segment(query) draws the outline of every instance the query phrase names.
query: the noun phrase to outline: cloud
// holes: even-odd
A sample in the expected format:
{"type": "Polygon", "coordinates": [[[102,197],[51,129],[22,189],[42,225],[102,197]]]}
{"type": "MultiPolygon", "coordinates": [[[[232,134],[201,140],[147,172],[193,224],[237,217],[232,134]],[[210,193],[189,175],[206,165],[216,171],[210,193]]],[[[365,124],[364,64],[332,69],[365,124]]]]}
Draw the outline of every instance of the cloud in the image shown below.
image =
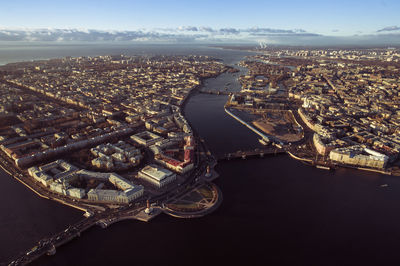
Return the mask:
{"type": "Polygon", "coordinates": [[[177,28],[179,29],[177,30],[184,31],[195,31],[195,32],[199,30],[197,27],[193,26],[181,26],[177,28]]]}
{"type": "Polygon", "coordinates": [[[251,33],[250,36],[268,36],[270,37],[279,36],[298,37],[302,36],[304,37],[308,36],[309,37],[311,36],[316,37],[321,36],[323,35],[312,33],[301,33],[297,34],[293,33],[294,34],[278,33],[273,33],[275,34],[267,33],[251,33]]]}
{"type": "Polygon", "coordinates": [[[395,30],[400,29],[400,27],[395,26],[383,28],[375,34],[366,35],[361,33],[353,36],[329,36],[308,32],[303,29],[278,29],[257,27],[247,28],[215,28],[204,26],[182,26],[175,28],[158,28],[149,30],[145,29],[132,31],[126,31],[83,29],[72,29],[74,28],[62,29],[47,28],[39,29],[25,29],[27,28],[14,29],[0,28],[0,41],[54,42],[151,42],[184,43],[194,42],[223,43],[255,43],[263,42],[270,44],[297,45],[326,45],[330,46],[335,45],[360,45],[364,46],[379,45],[400,45],[400,33],[395,30]]]}
{"type": "Polygon", "coordinates": [[[154,30],[162,32],[168,32],[172,34],[178,33],[180,34],[185,33],[190,34],[200,32],[212,34],[213,36],[220,35],[226,36],[227,35],[237,35],[241,34],[243,35],[256,33],[259,34],[304,34],[308,32],[303,29],[292,29],[288,30],[284,29],[279,29],[265,28],[255,27],[242,29],[236,28],[223,28],[217,29],[209,27],[203,26],[199,27],[191,26],[181,26],[176,28],[158,28],[154,30]]]}
{"type": "Polygon", "coordinates": [[[205,32],[215,32],[215,30],[210,27],[206,27],[202,26],[203,27],[199,27],[199,30],[205,32]]]}
{"type": "Polygon", "coordinates": [[[48,42],[55,41],[59,42],[62,41],[84,41],[88,42],[99,41],[128,41],[159,40],[164,39],[168,41],[172,40],[187,39],[185,35],[163,33],[154,31],[150,32],[136,31],[103,31],[99,30],[77,29],[32,29],[28,30],[0,30],[0,41],[44,41],[48,42]]]}
{"type": "Polygon", "coordinates": [[[392,31],[396,31],[400,30],[400,27],[398,26],[390,26],[377,30],[377,32],[383,32],[392,31]]]}
{"type": "Polygon", "coordinates": [[[305,30],[301,29],[286,30],[282,29],[263,28],[254,27],[252,28],[250,28],[242,30],[244,32],[257,33],[261,33],[280,34],[290,34],[303,33],[307,32],[305,30]]]}
{"type": "Polygon", "coordinates": [[[228,34],[239,34],[240,32],[240,30],[233,28],[222,28],[217,31],[221,34],[225,35],[228,34]]]}

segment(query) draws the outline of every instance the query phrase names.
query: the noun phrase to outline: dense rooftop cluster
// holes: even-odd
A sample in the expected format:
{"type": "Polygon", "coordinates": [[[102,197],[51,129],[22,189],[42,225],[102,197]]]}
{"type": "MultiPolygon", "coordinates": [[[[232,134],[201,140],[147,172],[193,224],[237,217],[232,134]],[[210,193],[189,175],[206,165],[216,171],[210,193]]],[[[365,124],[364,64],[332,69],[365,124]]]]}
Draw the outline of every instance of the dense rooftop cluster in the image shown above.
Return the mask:
{"type": "MultiPolygon", "coordinates": [[[[161,187],[176,179],[174,174],[159,174],[156,179],[148,178],[137,179],[140,169],[150,164],[158,163],[157,170],[161,173],[169,173],[161,165],[172,170],[182,176],[194,168],[195,164],[193,131],[179,109],[193,88],[201,84],[201,79],[216,76],[231,69],[217,60],[206,56],[182,56],[130,57],[122,56],[109,56],[69,58],[42,61],[10,64],[0,68],[1,82],[0,121],[0,149],[20,168],[40,169],[42,164],[58,158],[62,158],[78,169],[88,169],[98,172],[100,180],[102,175],[99,171],[118,172],[125,176],[119,179],[142,184],[149,191],[154,191],[150,184],[161,187]]],[[[120,191],[114,192],[101,190],[101,184],[97,187],[90,187],[82,177],[72,179],[81,187],[68,189],[69,184],[58,183],[47,175],[34,175],[38,171],[30,171],[30,175],[47,188],[68,197],[107,202],[126,203],[137,198],[137,194],[127,196],[120,191]]],[[[62,168],[61,161],[56,161],[50,165],[62,168]]],[[[152,173],[140,175],[148,177],[152,173]]]]}
{"type": "Polygon", "coordinates": [[[302,48],[293,49],[286,49],[269,47],[265,49],[257,49],[262,51],[266,54],[273,57],[292,57],[313,58],[318,59],[322,58],[331,59],[338,59],[361,60],[377,60],[391,62],[400,62],[400,53],[398,49],[391,48],[387,49],[342,49],[338,48],[324,49],[317,48],[311,49],[310,48],[306,49],[302,48]]]}
{"type": "MultiPolygon", "coordinates": [[[[293,83],[289,89],[289,96],[304,101],[300,112],[304,121],[324,140],[320,143],[327,143],[340,139],[344,140],[342,146],[351,146],[361,144],[367,148],[371,148],[387,156],[384,162],[397,160],[400,149],[400,114],[399,105],[400,95],[399,88],[400,80],[398,74],[399,69],[392,67],[385,67],[375,65],[365,66],[354,63],[317,62],[306,67],[300,67],[292,79],[293,83]]],[[[320,149],[319,142],[315,142],[318,151],[325,155],[330,150],[320,149]]],[[[332,160],[341,161],[340,159],[331,156],[332,160]]]]}
{"type": "Polygon", "coordinates": [[[247,59],[243,64],[250,69],[247,75],[242,77],[242,92],[231,97],[228,104],[241,108],[246,108],[260,113],[264,109],[269,107],[265,104],[265,99],[282,99],[285,94],[291,103],[278,109],[285,109],[298,106],[298,113],[305,124],[315,133],[313,141],[316,152],[324,156],[325,160],[333,163],[375,168],[386,168],[398,159],[400,148],[400,76],[399,51],[394,49],[368,50],[327,50],[317,49],[301,50],[297,49],[289,50],[270,49],[263,54],[258,54],[247,59]],[[283,85],[287,91],[271,89],[271,82],[275,80],[280,74],[280,89],[283,85]]]}
{"type": "Polygon", "coordinates": [[[61,101],[83,107],[95,112],[103,111],[114,112],[124,109],[129,109],[139,112],[146,112],[150,113],[159,111],[159,102],[166,102],[179,105],[190,90],[200,84],[200,78],[214,76],[226,70],[223,64],[211,58],[201,56],[179,57],[170,57],[164,56],[152,57],[100,56],[98,57],[86,57],[59,59],[47,61],[18,69],[23,73],[7,75],[4,78],[16,84],[25,85],[31,89],[61,101]]]}

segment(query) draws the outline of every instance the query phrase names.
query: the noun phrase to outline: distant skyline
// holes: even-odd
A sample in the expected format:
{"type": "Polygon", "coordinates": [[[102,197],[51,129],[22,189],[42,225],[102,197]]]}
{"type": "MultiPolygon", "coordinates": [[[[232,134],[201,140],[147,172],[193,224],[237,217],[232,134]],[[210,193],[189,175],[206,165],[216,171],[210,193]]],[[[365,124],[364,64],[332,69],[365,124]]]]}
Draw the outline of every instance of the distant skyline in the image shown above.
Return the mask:
{"type": "MultiPolygon", "coordinates": [[[[51,31],[55,29],[75,29],[88,34],[91,29],[99,31],[116,32],[126,31],[135,32],[133,40],[160,40],[166,38],[170,40],[177,34],[179,40],[233,40],[257,42],[262,41],[273,43],[289,43],[293,41],[300,44],[316,36],[324,36],[324,42],[357,39],[362,41],[372,38],[384,38],[388,37],[389,42],[400,43],[400,21],[398,14],[400,7],[400,1],[392,0],[346,0],[325,1],[321,0],[292,0],[272,1],[254,0],[242,1],[210,0],[194,1],[172,0],[149,0],[145,1],[115,0],[111,1],[99,0],[59,0],[55,1],[43,0],[30,1],[26,0],[3,1],[0,13],[0,40],[14,40],[7,37],[12,35],[16,32],[44,29],[51,31]],[[276,34],[283,34],[284,41],[280,35],[278,39],[276,34]],[[297,38],[288,39],[288,35],[297,38]]],[[[21,40],[42,40],[31,36],[28,32],[26,38],[21,40]]],[[[73,40],[58,36],[55,40],[73,40]]],[[[90,40],[102,40],[103,37],[91,37],[90,40]]]]}

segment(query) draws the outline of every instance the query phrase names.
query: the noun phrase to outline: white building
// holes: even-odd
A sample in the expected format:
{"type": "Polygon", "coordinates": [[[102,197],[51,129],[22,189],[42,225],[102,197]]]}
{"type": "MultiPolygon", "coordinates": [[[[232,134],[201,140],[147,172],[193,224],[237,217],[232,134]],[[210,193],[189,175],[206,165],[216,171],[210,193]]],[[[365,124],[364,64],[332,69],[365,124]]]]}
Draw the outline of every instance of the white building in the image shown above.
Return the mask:
{"type": "Polygon", "coordinates": [[[32,167],[28,169],[29,174],[36,180],[40,182],[51,190],[57,193],[68,196],[81,199],[85,197],[86,194],[84,189],[74,187],[70,185],[74,180],[81,179],[96,179],[104,181],[108,180],[111,183],[117,188],[114,190],[102,190],[100,185],[98,188],[90,190],[87,195],[89,200],[106,202],[123,203],[128,203],[143,195],[144,189],[142,185],[134,185],[128,180],[114,173],[101,173],[84,170],[78,170],[76,167],[61,160],[60,160],[38,167],[32,167]]]}
{"type": "Polygon", "coordinates": [[[70,188],[67,190],[67,194],[72,197],[82,199],[85,195],[86,194],[84,189],[76,188],[70,188]]]}
{"type": "Polygon", "coordinates": [[[43,186],[47,187],[53,182],[53,178],[37,168],[38,167],[32,167],[28,169],[29,174],[37,181],[41,183],[42,183],[43,186]]]}
{"type": "Polygon", "coordinates": [[[348,147],[335,149],[331,151],[329,155],[331,160],[337,162],[356,166],[365,167],[369,167],[381,169],[385,168],[388,161],[389,157],[385,155],[359,145],[348,147]]]}
{"type": "Polygon", "coordinates": [[[87,194],[89,200],[96,201],[115,203],[128,203],[143,195],[144,190],[142,186],[135,186],[133,187],[128,189],[124,191],[112,190],[95,189],[91,189],[87,194]]]}
{"type": "Polygon", "coordinates": [[[107,202],[128,203],[143,195],[144,191],[143,186],[139,185],[134,185],[129,181],[122,177],[114,173],[110,173],[108,179],[111,183],[121,190],[105,190],[96,188],[89,191],[87,195],[89,200],[107,202]]]}
{"type": "Polygon", "coordinates": [[[144,179],[159,187],[162,187],[169,183],[173,182],[176,178],[176,174],[168,170],[153,164],[145,166],[138,174],[139,177],[144,179]]]}

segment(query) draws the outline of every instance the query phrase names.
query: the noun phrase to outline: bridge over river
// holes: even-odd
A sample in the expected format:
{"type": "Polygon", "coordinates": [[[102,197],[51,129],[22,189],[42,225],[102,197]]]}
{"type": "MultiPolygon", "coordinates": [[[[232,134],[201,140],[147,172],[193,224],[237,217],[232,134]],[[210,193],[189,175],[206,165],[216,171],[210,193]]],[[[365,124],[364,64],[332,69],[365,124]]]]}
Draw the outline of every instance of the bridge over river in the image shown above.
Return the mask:
{"type": "Polygon", "coordinates": [[[207,94],[218,95],[228,95],[232,92],[225,91],[221,91],[209,90],[201,89],[203,90],[199,90],[199,93],[207,94]]]}
{"type": "Polygon", "coordinates": [[[257,156],[259,157],[263,157],[266,155],[274,155],[279,154],[286,153],[285,149],[274,146],[271,146],[267,148],[250,150],[242,151],[240,150],[235,152],[227,153],[221,156],[217,157],[217,161],[236,159],[245,159],[251,157],[257,156]]]}
{"type": "Polygon", "coordinates": [[[55,254],[57,248],[74,239],[75,238],[80,236],[83,232],[96,225],[105,228],[118,221],[126,219],[139,219],[141,218],[136,216],[145,208],[144,202],[140,203],[139,202],[135,204],[133,209],[131,209],[127,206],[122,210],[110,210],[109,212],[96,214],[71,225],[66,229],[51,236],[40,240],[35,247],[21,254],[13,259],[8,265],[26,265],[44,255],[51,255],[55,254]]]}

